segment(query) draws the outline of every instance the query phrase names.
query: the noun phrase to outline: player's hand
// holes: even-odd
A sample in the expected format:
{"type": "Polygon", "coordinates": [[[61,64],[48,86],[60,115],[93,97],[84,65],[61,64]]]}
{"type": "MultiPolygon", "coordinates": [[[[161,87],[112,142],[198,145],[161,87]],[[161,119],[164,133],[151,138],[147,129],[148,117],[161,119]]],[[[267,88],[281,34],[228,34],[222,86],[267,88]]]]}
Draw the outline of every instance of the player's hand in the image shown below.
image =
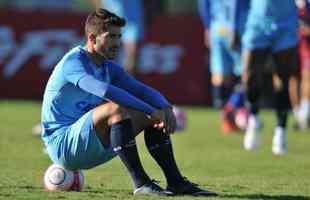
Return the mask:
{"type": "Polygon", "coordinates": [[[167,109],[163,109],[163,110],[165,114],[165,123],[164,132],[168,134],[173,134],[175,132],[176,126],[176,119],[174,114],[172,108],[165,108],[167,109]]]}
{"type": "Polygon", "coordinates": [[[165,127],[165,123],[166,119],[165,120],[165,115],[164,111],[160,110],[155,110],[154,112],[149,115],[148,116],[148,117],[152,122],[154,128],[163,129],[165,127]]]}

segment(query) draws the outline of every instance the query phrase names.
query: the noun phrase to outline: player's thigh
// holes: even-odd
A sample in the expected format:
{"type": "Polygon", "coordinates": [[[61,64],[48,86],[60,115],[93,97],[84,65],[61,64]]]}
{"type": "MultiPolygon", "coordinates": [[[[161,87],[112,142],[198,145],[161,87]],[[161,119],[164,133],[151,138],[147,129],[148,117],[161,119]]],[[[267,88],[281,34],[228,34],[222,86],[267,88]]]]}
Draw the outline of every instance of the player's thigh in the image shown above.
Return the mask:
{"type": "Polygon", "coordinates": [[[130,118],[132,123],[133,129],[134,134],[137,135],[138,134],[146,128],[152,125],[152,123],[145,113],[132,109],[128,108],[124,108],[112,102],[108,102],[110,103],[103,104],[95,108],[93,112],[93,121],[95,128],[97,134],[104,144],[110,144],[110,127],[112,123],[108,121],[112,115],[116,115],[119,116],[120,114],[120,121],[122,117],[124,119],[130,118]]]}
{"type": "Polygon", "coordinates": [[[110,146],[104,146],[99,138],[94,126],[93,119],[93,114],[94,110],[92,110],[87,113],[83,115],[80,119],[73,124],[69,126],[65,129],[63,134],[61,140],[58,141],[58,144],[55,144],[59,155],[57,158],[57,162],[65,167],[69,169],[86,169],[91,168],[108,161],[117,155],[110,146]]]}
{"type": "Polygon", "coordinates": [[[298,75],[298,51],[297,46],[294,46],[289,48],[280,50],[281,51],[274,52],[273,55],[275,66],[276,73],[281,77],[288,77],[294,75],[298,75]]]}
{"type": "Polygon", "coordinates": [[[246,80],[249,79],[250,79],[253,81],[262,81],[263,71],[264,66],[265,66],[268,55],[271,52],[267,49],[244,49],[242,53],[242,67],[244,71],[244,75],[246,76],[246,80]]]}
{"type": "Polygon", "coordinates": [[[303,71],[305,69],[310,70],[310,41],[307,37],[303,36],[302,35],[299,44],[299,51],[300,67],[300,71],[303,71]]]}
{"type": "Polygon", "coordinates": [[[232,67],[234,63],[229,50],[228,50],[226,42],[224,38],[217,37],[213,37],[215,38],[211,40],[210,47],[210,71],[212,75],[220,75],[224,76],[232,74],[232,67]]]}
{"type": "Polygon", "coordinates": [[[92,118],[96,133],[99,138],[104,145],[109,145],[110,143],[110,128],[111,124],[121,120],[129,118],[128,111],[127,109],[113,102],[107,102],[100,105],[93,109],[93,111],[92,118]]]}

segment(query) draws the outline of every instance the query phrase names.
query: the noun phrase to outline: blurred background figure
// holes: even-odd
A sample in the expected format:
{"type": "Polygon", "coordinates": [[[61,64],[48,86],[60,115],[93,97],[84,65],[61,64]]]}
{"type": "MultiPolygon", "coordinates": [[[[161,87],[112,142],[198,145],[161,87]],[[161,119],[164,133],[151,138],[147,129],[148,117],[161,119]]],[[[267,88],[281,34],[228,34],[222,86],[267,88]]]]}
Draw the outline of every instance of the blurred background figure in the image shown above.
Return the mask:
{"type": "Polygon", "coordinates": [[[295,98],[296,99],[294,104],[293,111],[295,119],[297,122],[297,128],[305,129],[310,127],[310,5],[309,0],[296,0],[296,3],[299,9],[299,35],[300,39],[299,48],[300,64],[299,62],[300,69],[299,74],[300,72],[300,81],[299,85],[296,80],[294,89],[298,88],[295,96],[301,95],[295,98]]]}
{"type": "Polygon", "coordinates": [[[138,49],[140,43],[144,36],[144,9],[142,0],[132,0],[128,1],[120,0],[88,0],[97,7],[101,7],[109,10],[126,19],[126,25],[122,33],[123,51],[119,59],[121,63],[129,73],[135,75],[137,71],[138,49]]]}
{"type": "Polygon", "coordinates": [[[287,117],[290,106],[288,88],[289,80],[294,73],[296,73],[297,67],[297,50],[298,34],[297,36],[298,20],[297,9],[294,0],[251,0],[245,32],[242,39],[244,49],[242,54],[245,70],[245,75],[242,80],[246,83],[246,95],[248,102],[250,115],[244,139],[244,148],[247,150],[253,150],[259,147],[260,141],[260,120],[258,116],[259,112],[259,98],[263,88],[263,66],[265,65],[266,59],[271,52],[275,66],[275,72],[278,78],[274,85],[274,90],[275,102],[274,107],[277,120],[277,124],[274,130],[274,134],[272,144],[272,150],[274,154],[281,155],[287,153],[287,134],[286,130],[287,122],[287,117]]]}
{"type": "MultiPolygon", "coordinates": [[[[248,1],[239,0],[198,0],[199,13],[204,25],[204,39],[205,45],[210,51],[210,66],[212,90],[213,106],[217,108],[222,108],[231,94],[233,88],[240,79],[241,73],[241,49],[240,38],[243,33],[248,9],[248,1]]],[[[222,129],[224,133],[228,133],[237,128],[231,115],[233,114],[234,104],[230,104],[224,107],[222,129]]],[[[235,103],[239,104],[239,100],[235,103]]],[[[239,94],[240,91],[236,92],[239,94]]],[[[236,96],[234,98],[236,101],[236,96]]]]}

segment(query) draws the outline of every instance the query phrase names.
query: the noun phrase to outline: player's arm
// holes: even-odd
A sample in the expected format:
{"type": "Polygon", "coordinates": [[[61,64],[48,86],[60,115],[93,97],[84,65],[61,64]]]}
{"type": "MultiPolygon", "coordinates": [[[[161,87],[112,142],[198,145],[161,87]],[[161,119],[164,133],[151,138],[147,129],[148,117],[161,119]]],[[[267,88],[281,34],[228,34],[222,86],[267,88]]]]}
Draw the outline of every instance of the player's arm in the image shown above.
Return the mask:
{"type": "Polygon", "coordinates": [[[164,96],[159,92],[153,88],[150,87],[137,80],[120,67],[116,65],[112,67],[114,79],[114,85],[127,91],[140,99],[156,108],[161,109],[168,108],[172,108],[171,104],[170,104],[164,96]]]}
{"type": "Polygon", "coordinates": [[[77,59],[66,60],[63,69],[63,74],[66,80],[72,83],[83,90],[89,93],[97,96],[103,99],[112,101],[120,105],[144,112],[145,113],[151,115],[155,110],[155,108],[139,99],[129,93],[123,89],[114,86],[99,80],[94,77],[86,72],[86,66],[83,66],[82,62],[77,59]]]}
{"type": "Polygon", "coordinates": [[[209,34],[209,30],[211,19],[210,8],[210,4],[209,0],[199,0],[198,3],[198,8],[199,14],[204,26],[204,39],[205,45],[208,49],[210,42],[209,34]]]}
{"type": "Polygon", "coordinates": [[[146,85],[135,79],[121,68],[117,66],[114,66],[113,69],[118,71],[113,72],[117,75],[115,83],[118,87],[122,88],[136,96],[151,105],[157,108],[162,110],[164,113],[163,127],[159,127],[159,128],[163,128],[165,133],[169,134],[174,132],[176,127],[176,121],[175,117],[173,113],[171,104],[167,101],[165,97],[161,95],[158,91],[146,85]]]}

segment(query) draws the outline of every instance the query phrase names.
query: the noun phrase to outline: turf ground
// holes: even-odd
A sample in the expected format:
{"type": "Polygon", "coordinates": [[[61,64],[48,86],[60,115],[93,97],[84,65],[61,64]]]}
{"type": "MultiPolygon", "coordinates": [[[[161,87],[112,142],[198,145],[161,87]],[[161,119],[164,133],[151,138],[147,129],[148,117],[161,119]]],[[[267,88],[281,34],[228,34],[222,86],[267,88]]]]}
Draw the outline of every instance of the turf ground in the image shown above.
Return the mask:
{"type": "MultiPolygon", "coordinates": [[[[262,148],[256,152],[247,152],[242,149],[242,134],[224,136],[220,133],[219,124],[219,113],[215,110],[198,107],[185,107],[188,114],[188,128],[184,133],[173,135],[174,149],[179,166],[186,176],[203,187],[219,193],[220,197],[208,199],[249,199],[256,200],[260,199],[275,200],[303,200],[310,199],[310,131],[295,131],[290,128],[289,141],[289,153],[281,157],[272,156],[271,148],[272,129],[275,123],[272,113],[264,110],[262,114],[264,123],[262,148]]],[[[40,103],[36,102],[8,101],[0,101],[0,199],[84,199],[101,199],[194,199],[190,197],[177,197],[163,198],[142,196],[134,198],[131,194],[131,182],[118,158],[102,166],[84,172],[86,180],[86,184],[83,192],[66,192],[48,193],[43,191],[42,182],[43,173],[51,163],[47,155],[42,153],[42,144],[39,138],[31,134],[31,127],[39,121],[40,111],[40,103]]],[[[160,184],[164,186],[165,182],[159,169],[149,155],[148,155],[140,135],[138,141],[141,158],[146,169],[153,178],[160,180],[160,184]]]]}

